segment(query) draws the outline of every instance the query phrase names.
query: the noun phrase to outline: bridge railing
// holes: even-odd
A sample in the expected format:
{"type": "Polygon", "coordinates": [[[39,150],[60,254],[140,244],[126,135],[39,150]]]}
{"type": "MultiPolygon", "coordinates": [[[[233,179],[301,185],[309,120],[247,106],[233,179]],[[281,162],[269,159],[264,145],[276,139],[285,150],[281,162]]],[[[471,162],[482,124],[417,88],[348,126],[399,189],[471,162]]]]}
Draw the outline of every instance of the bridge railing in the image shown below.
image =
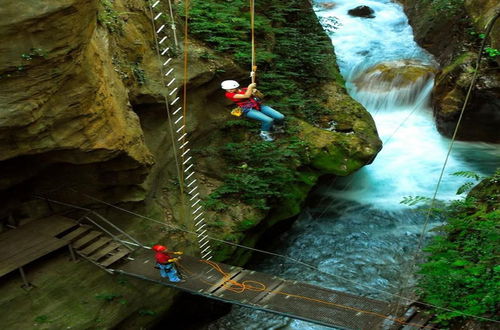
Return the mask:
{"type": "Polygon", "coordinates": [[[125,246],[132,251],[135,251],[140,248],[144,248],[149,249],[149,247],[145,246],[138,240],[99,213],[91,209],[84,207],[72,204],[59,201],[44,197],[38,197],[45,200],[46,200],[48,204],[52,203],[68,207],[72,209],[77,210],[84,211],[83,215],[79,218],[78,222],[81,223],[87,222],[94,226],[98,228],[107,234],[114,240],[120,243],[125,246]]]}

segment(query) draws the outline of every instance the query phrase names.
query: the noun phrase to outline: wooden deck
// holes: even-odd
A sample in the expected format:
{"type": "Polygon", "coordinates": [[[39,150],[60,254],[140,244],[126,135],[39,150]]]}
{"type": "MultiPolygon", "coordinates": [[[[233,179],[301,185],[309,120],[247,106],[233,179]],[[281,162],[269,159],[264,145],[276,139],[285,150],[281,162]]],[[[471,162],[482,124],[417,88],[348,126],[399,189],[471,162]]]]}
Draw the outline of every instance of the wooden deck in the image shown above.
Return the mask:
{"type": "Polygon", "coordinates": [[[178,266],[186,281],[182,283],[171,283],[166,279],[160,277],[158,270],[154,268],[153,252],[149,251],[140,251],[133,261],[129,261],[114,269],[113,271],[173,287],[195,294],[231,303],[266,311],[323,325],[349,329],[387,329],[395,323],[395,317],[391,316],[389,303],[294,281],[287,280],[261,273],[219,263],[208,262],[184,255],[178,266]]]}
{"type": "Polygon", "coordinates": [[[71,228],[76,226],[76,221],[60,216],[54,216],[32,221],[15,229],[12,229],[0,234],[0,277],[20,268],[23,276],[22,267],[31,262],[41,257],[70,244],[67,240],[57,238],[56,236],[71,228]]]}

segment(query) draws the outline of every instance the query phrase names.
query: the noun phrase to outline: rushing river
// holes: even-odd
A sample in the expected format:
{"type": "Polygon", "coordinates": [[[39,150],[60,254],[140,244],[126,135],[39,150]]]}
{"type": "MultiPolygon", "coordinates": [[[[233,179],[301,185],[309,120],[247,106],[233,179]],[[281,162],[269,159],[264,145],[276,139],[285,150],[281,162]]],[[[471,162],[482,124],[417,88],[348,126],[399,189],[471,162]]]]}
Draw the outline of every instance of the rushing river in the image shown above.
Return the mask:
{"type": "MultiPolygon", "coordinates": [[[[437,132],[428,102],[433,83],[433,79],[420,79],[405,87],[379,84],[384,90],[360,89],[355,82],[360,73],[383,62],[410,60],[423,65],[434,66],[433,58],[414,42],[412,31],[400,5],[387,0],[369,1],[337,0],[332,7],[323,4],[333,1],[315,1],[317,15],[332,39],[341,72],[345,79],[349,93],[369,110],[375,120],[384,147],[373,163],[347,178],[338,178],[321,184],[315,192],[314,202],[304,210],[290,230],[276,238],[274,252],[290,256],[314,265],[323,272],[315,272],[275,257],[265,257],[254,269],[339,290],[383,300],[392,300],[391,294],[400,294],[401,287],[411,287],[414,283],[414,277],[404,278],[405,268],[411,262],[424,225],[425,215],[399,203],[406,196],[425,196],[432,197],[451,141],[437,132]],[[346,11],[360,5],[365,5],[373,8],[375,17],[370,19],[349,16],[346,11]]],[[[456,142],[447,164],[437,198],[443,200],[456,198],[456,190],[466,180],[450,174],[459,171],[473,171],[482,175],[491,175],[497,166],[500,154],[498,145],[476,143],[456,142]]],[[[231,313],[208,326],[209,329],[324,329],[318,325],[235,306],[231,313]]],[[[431,219],[429,227],[438,225],[438,219],[431,219]]]]}

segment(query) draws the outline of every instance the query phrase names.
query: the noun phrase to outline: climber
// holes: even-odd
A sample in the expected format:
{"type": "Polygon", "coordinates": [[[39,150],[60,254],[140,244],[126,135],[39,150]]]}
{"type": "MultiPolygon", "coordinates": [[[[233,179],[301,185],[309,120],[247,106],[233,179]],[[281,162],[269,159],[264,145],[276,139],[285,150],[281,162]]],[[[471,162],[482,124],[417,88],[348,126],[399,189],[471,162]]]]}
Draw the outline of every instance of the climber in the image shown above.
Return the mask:
{"type": "MultiPolygon", "coordinates": [[[[160,269],[160,275],[163,277],[168,277],[170,282],[180,282],[182,281],[176,268],[175,263],[180,258],[172,258],[170,254],[167,251],[167,247],[157,244],[152,247],[152,250],[156,252],[155,257],[156,262],[156,266],[160,269]]],[[[182,255],[182,252],[169,252],[177,255],[182,255]]]]}
{"type": "MultiPolygon", "coordinates": [[[[242,111],[235,111],[236,109],[231,112],[237,116],[243,115],[252,119],[258,120],[262,123],[261,128],[260,137],[265,141],[272,141],[274,140],[270,133],[273,125],[280,126],[282,125],[285,117],[284,115],[268,106],[262,104],[259,98],[255,97],[256,87],[255,83],[250,84],[247,88],[239,88],[239,82],[232,80],[226,80],[221,83],[222,89],[226,90],[225,96],[236,104],[242,111]]],[[[275,127],[274,132],[283,131],[282,127],[275,127]]]]}

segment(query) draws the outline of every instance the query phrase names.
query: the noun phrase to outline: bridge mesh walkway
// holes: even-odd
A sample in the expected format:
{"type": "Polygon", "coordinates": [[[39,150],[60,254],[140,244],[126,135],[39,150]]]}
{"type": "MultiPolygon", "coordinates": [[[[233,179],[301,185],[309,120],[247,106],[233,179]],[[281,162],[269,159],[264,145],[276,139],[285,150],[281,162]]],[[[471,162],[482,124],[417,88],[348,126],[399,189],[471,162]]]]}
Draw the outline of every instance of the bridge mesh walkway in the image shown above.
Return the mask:
{"type": "Polygon", "coordinates": [[[219,263],[209,262],[184,255],[178,266],[186,281],[182,283],[171,283],[166,279],[161,278],[158,270],[154,268],[153,256],[150,251],[143,251],[134,259],[113,270],[116,272],[137,277],[187,291],[192,293],[227,302],[283,315],[323,325],[352,329],[383,329],[388,327],[395,318],[390,315],[389,303],[353,295],[316,286],[288,280],[265,274],[219,263]]]}

